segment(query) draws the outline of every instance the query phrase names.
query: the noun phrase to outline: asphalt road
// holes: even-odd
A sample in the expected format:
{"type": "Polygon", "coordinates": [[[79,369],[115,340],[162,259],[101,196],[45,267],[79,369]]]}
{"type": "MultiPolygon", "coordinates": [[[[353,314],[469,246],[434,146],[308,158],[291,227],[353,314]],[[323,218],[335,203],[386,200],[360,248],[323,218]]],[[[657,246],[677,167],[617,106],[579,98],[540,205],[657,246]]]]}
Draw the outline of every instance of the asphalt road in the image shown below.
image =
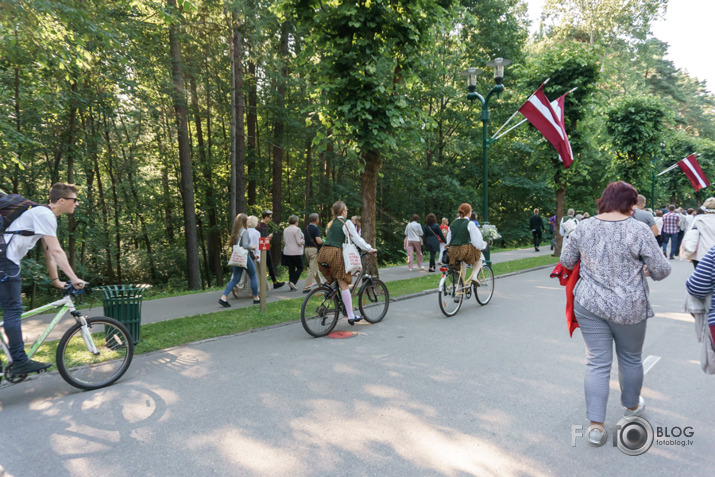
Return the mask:
{"type": "MultiPolygon", "coordinates": [[[[496,294],[488,306],[480,306],[472,297],[452,319],[441,316],[435,294],[392,303],[383,323],[351,327],[342,319],[336,330],[357,332],[349,339],[310,338],[298,322],[135,357],[128,374],[112,387],[87,393],[73,389],[54,372],[21,384],[0,389],[0,475],[19,476],[109,475],[116,476],[145,475],[355,476],[370,475],[411,476],[683,475],[706,476],[715,468],[715,419],[711,410],[715,388],[715,378],[699,371],[699,348],[690,316],[682,312],[685,279],[693,269],[689,263],[673,262],[674,272],[664,282],[650,282],[655,315],[649,322],[644,354],[653,366],[647,371],[643,393],[648,407],[644,416],[656,430],[693,430],[683,445],[666,445],[660,437],[643,456],[628,456],[610,443],[595,449],[582,438],[572,439],[572,426],[587,426],[583,393],[584,347],[579,330],[569,339],[564,316],[564,291],[545,269],[496,280],[496,294]]],[[[610,431],[622,417],[617,375],[613,369],[606,425],[610,431]]]]}
{"type": "MultiPolygon", "coordinates": [[[[222,292],[213,291],[153,300],[144,300],[142,304],[141,317],[141,323],[151,323],[189,316],[215,312],[224,312],[230,309],[221,307],[217,302],[222,292]]],[[[45,329],[55,314],[51,313],[30,318],[23,321],[23,331],[26,343],[32,343],[45,329]]],[[[491,257],[492,263],[498,263],[543,255],[552,254],[548,246],[540,247],[540,252],[535,252],[533,248],[494,253],[491,257]]],[[[409,272],[407,265],[380,269],[380,279],[386,282],[410,278],[427,274],[427,260],[425,270],[409,272]]],[[[266,302],[292,299],[302,296],[304,278],[297,283],[298,291],[291,291],[286,285],[278,289],[273,289],[270,281],[266,302]]],[[[82,310],[90,316],[103,316],[102,292],[97,291],[86,301],[93,304],[93,308],[82,310]]],[[[67,314],[49,335],[49,339],[60,339],[64,333],[74,322],[73,318],[67,314]]],[[[253,306],[249,285],[243,293],[237,299],[229,295],[229,303],[234,307],[246,307],[253,306]]],[[[231,277],[225,277],[226,285],[231,277]]]]}

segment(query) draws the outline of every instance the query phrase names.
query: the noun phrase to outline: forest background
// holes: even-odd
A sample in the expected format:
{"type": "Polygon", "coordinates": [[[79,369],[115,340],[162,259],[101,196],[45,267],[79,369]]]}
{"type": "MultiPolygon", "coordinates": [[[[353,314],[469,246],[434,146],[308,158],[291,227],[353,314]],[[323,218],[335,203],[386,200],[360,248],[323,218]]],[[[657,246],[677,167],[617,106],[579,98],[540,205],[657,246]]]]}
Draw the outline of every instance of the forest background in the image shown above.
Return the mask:
{"type": "MultiPolygon", "coordinates": [[[[378,247],[380,262],[402,261],[404,229],[412,214],[452,218],[460,202],[469,202],[480,213],[482,192],[481,109],[466,100],[466,82],[460,72],[498,57],[511,59],[504,76],[505,91],[491,102],[491,133],[510,117],[547,76],[546,95],[552,100],[577,87],[566,99],[566,124],[576,162],[565,171],[552,147],[529,124],[516,129],[489,146],[489,218],[510,246],[529,243],[528,219],[534,206],[546,217],[570,207],[594,214],[596,200],[609,180],[630,180],[656,207],[668,203],[696,207],[707,195],[697,196],[684,174],[675,171],[654,179],[653,175],[696,151],[703,170],[711,176],[715,149],[714,99],[705,85],[664,59],[668,46],[653,36],[649,26],[665,12],[668,0],[546,0],[539,31],[530,37],[526,4],[519,0],[4,0],[0,6],[0,189],[45,202],[49,185],[60,180],[80,185],[81,204],[74,216],[60,219],[60,237],[78,274],[95,284],[148,282],[162,288],[191,289],[224,285],[231,221],[237,212],[259,215],[263,208],[273,209],[274,230],[279,233],[289,216],[318,212],[324,228],[336,199],[347,202],[351,215],[362,215],[364,237],[378,247]]],[[[23,262],[23,276],[36,286],[49,286],[40,249],[23,262]]],[[[491,73],[480,75],[476,90],[485,95],[494,84],[491,73]]],[[[271,252],[280,254],[280,233],[275,234],[271,252]]]]}

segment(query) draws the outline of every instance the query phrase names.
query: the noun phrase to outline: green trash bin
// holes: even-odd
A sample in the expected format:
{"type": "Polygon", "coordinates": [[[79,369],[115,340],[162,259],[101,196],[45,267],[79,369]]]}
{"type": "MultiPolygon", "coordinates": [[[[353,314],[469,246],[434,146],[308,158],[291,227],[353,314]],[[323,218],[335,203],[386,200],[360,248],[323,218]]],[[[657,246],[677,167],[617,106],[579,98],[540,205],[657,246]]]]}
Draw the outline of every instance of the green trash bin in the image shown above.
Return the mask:
{"type": "Polygon", "coordinates": [[[143,295],[143,291],[152,285],[140,284],[138,285],[111,285],[96,288],[104,292],[103,305],[104,315],[108,317],[115,318],[126,326],[132,338],[135,345],[140,341],[141,329],[141,308],[143,295]]]}

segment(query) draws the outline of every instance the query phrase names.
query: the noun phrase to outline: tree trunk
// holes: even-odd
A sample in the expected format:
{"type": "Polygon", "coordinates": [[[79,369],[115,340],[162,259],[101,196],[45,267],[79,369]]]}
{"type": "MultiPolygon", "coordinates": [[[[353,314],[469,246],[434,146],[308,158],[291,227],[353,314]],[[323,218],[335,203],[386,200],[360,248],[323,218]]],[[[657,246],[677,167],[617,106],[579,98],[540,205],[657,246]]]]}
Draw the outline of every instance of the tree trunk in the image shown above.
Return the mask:
{"type": "MultiPolygon", "coordinates": [[[[70,84],[72,93],[70,103],[67,148],[67,180],[70,184],[74,183],[74,167],[75,143],[77,116],[77,108],[76,101],[77,85],[74,81],[70,84]]],[[[74,232],[76,228],[76,223],[73,215],[69,213],[68,220],[69,241],[68,248],[68,259],[70,266],[74,269],[76,265],[76,238],[74,232]]]]}
{"type": "Polygon", "coordinates": [[[194,112],[195,124],[199,156],[201,164],[201,169],[204,179],[206,185],[205,189],[207,212],[209,219],[209,226],[206,232],[208,247],[204,246],[204,242],[202,239],[202,250],[208,248],[208,254],[204,258],[204,262],[207,267],[207,284],[211,283],[209,270],[217,278],[217,287],[223,283],[223,268],[221,262],[220,247],[220,239],[218,231],[216,199],[214,193],[214,182],[212,169],[212,165],[208,159],[206,152],[199,108],[197,89],[195,79],[190,76],[191,101],[194,112]]]}
{"type": "MultiPolygon", "coordinates": [[[[182,64],[181,48],[177,23],[172,23],[169,28],[173,86],[173,101],[176,118],[179,152],[179,158],[181,173],[181,190],[183,202],[185,238],[185,245],[187,260],[187,277],[189,289],[194,290],[201,288],[198,251],[198,247],[193,182],[187,120],[187,112],[182,64]]],[[[176,0],[166,0],[171,12],[176,11],[176,0]]]]}
{"type": "MultiPolygon", "coordinates": [[[[361,233],[363,239],[374,247],[376,235],[376,211],[377,193],[378,173],[381,166],[381,158],[380,151],[376,150],[368,150],[363,153],[362,157],[365,165],[364,170],[361,175],[361,184],[362,188],[361,193],[361,222],[362,226],[361,233]]],[[[375,276],[379,276],[376,258],[372,254],[365,257],[364,262],[366,273],[375,276]]]]}
{"type": "Polygon", "coordinates": [[[121,252],[121,233],[119,221],[120,208],[117,191],[117,181],[115,175],[113,160],[114,154],[112,147],[108,125],[106,121],[106,117],[103,117],[103,122],[105,137],[105,146],[107,149],[107,169],[110,179],[112,194],[112,199],[115,234],[115,258],[117,274],[117,281],[122,282],[121,252]]]}
{"type": "Polygon", "coordinates": [[[248,203],[251,207],[257,203],[257,190],[255,173],[258,154],[256,132],[257,134],[257,93],[256,66],[254,61],[249,61],[248,101],[247,120],[247,155],[248,179],[248,203]]]}
{"type": "Polygon", "coordinates": [[[233,63],[234,69],[234,81],[236,127],[236,212],[246,212],[245,197],[245,165],[246,161],[245,142],[245,124],[244,120],[245,108],[243,96],[243,68],[242,64],[243,56],[243,40],[242,33],[238,25],[234,22],[233,49],[234,59],[233,63]]]}
{"type": "Polygon", "coordinates": [[[563,171],[559,167],[555,174],[555,182],[556,216],[556,220],[554,233],[555,235],[555,242],[553,257],[559,257],[561,253],[563,241],[563,237],[560,233],[560,223],[565,211],[565,176],[563,171]]]}
{"type": "MultiPolygon", "coordinates": [[[[272,150],[273,163],[272,176],[272,200],[273,222],[280,223],[282,216],[282,177],[284,146],[284,131],[285,125],[284,118],[288,52],[288,26],[286,22],[281,23],[281,32],[279,50],[280,61],[282,64],[276,86],[277,94],[274,122],[274,136],[272,150]]],[[[271,252],[275,264],[280,256],[280,234],[274,234],[274,238],[272,242],[271,252]]]]}
{"type": "Polygon", "coordinates": [[[310,210],[312,199],[312,152],[312,140],[309,136],[306,146],[305,171],[306,176],[305,181],[304,208],[306,211],[306,216],[303,223],[308,223],[307,216],[310,212],[310,210]]]}

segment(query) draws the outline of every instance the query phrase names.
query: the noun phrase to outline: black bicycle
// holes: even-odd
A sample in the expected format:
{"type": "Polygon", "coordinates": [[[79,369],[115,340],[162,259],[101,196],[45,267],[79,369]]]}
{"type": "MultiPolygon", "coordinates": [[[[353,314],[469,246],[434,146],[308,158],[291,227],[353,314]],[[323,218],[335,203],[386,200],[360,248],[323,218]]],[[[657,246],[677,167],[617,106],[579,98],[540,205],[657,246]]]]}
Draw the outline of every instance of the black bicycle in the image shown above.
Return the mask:
{"type": "MultiPolygon", "coordinates": [[[[309,334],[315,337],[322,337],[328,335],[334,328],[339,320],[340,314],[347,315],[338,284],[336,279],[331,285],[323,284],[316,287],[308,293],[301,307],[301,321],[304,328],[309,334]]],[[[389,306],[389,294],[386,285],[378,278],[365,274],[360,270],[353,275],[353,285],[350,293],[354,296],[356,288],[360,285],[357,295],[359,309],[364,319],[370,323],[378,323],[385,317],[389,306]]],[[[320,264],[329,268],[327,264],[320,264]]],[[[365,255],[366,251],[360,254],[365,255]]]]}

